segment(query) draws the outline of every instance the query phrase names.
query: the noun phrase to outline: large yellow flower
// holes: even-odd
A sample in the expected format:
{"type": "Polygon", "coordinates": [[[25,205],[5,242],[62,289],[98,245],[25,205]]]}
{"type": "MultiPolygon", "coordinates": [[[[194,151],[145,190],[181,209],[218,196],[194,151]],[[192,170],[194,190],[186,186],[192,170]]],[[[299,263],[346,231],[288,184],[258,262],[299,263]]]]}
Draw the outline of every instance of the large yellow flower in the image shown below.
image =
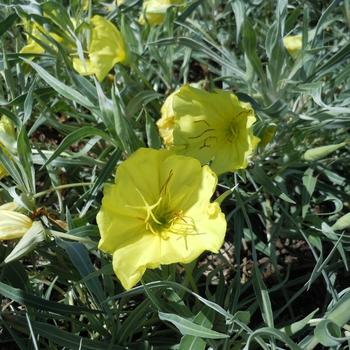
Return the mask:
{"type": "MultiPolygon", "coordinates": [[[[15,129],[13,124],[10,119],[3,115],[0,119],[0,146],[3,151],[8,155],[15,152],[16,146],[16,138],[15,129]]],[[[1,179],[6,176],[7,176],[7,172],[4,167],[0,164],[0,179],[1,179]]]]}
{"type": "Polygon", "coordinates": [[[7,240],[19,238],[23,236],[32,226],[33,222],[30,218],[23,214],[16,211],[17,205],[13,203],[8,203],[0,206],[0,240],[7,240]]]}
{"type": "Polygon", "coordinates": [[[217,252],[222,245],[226,229],[225,217],[217,203],[211,203],[210,199],[216,187],[217,177],[208,166],[202,167],[199,161],[193,158],[176,155],[171,151],[147,149],[142,148],[137,151],[128,159],[118,167],[116,175],[116,182],[105,186],[101,210],[96,217],[101,236],[99,248],[104,251],[113,254],[113,266],[115,272],[125,289],[130,289],[139,281],[147,268],[156,268],[163,264],[182,263],[189,263],[206,250],[217,252]]]}
{"type": "Polygon", "coordinates": [[[247,167],[249,157],[256,148],[259,139],[253,135],[252,126],[256,119],[250,104],[242,102],[234,95],[228,91],[218,90],[211,92],[185,85],[167,98],[162,108],[162,117],[157,122],[160,133],[167,148],[173,148],[176,153],[194,157],[198,159],[204,164],[211,162],[211,168],[218,174],[247,167]]]}
{"type": "Polygon", "coordinates": [[[73,66],[81,75],[88,75],[95,74],[98,80],[101,81],[106,77],[109,71],[113,68],[116,63],[126,63],[127,59],[125,44],[120,32],[114,24],[103,17],[96,15],[91,20],[92,27],[90,44],[88,50],[88,58],[83,62],[77,57],[73,59],[73,66]]]}
{"type": "Polygon", "coordinates": [[[162,24],[165,18],[167,10],[172,6],[184,5],[186,1],[184,0],[146,0],[143,2],[142,13],[140,19],[140,23],[144,25],[147,21],[151,26],[162,24]]]}

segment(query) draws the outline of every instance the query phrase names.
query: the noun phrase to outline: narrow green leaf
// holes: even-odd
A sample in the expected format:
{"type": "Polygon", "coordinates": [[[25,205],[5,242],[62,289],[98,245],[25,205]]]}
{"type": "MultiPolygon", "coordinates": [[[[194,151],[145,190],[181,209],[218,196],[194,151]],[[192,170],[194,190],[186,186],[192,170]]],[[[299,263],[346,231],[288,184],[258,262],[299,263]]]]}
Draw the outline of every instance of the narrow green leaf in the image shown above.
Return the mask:
{"type": "Polygon", "coordinates": [[[73,101],[87,108],[87,109],[94,110],[95,106],[84,96],[80,94],[80,93],[69,86],[63,83],[57,79],[49,73],[43,68],[37,64],[29,60],[21,58],[34,69],[35,69],[39,76],[48,84],[55,90],[60,94],[68,99],[73,101]]]}
{"type": "MultiPolygon", "coordinates": [[[[89,274],[93,274],[96,271],[92,264],[87,250],[83,244],[76,242],[68,242],[61,240],[57,240],[58,245],[62,247],[65,250],[73,264],[76,268],[80,274],[82,278],[86,278],[89,274]]],[[[95,277],[85,281],[85,283],[90,292],[96,299],[99,305],[106,298],[101,285],[97,277],[95,277]]]]}
{"type": "Polygon", "coordinates": [[[146,116],[146,128],[147,142],[149,147],[152,148],[158,149],[161,147],[161,143],[159,135],[158,130],[152,118],[147,111],[145,112],[146,116]]]}
{"type": "Polygon", "coordinates": [[[197,337],[205,338],[210,339],[222,339],[230,337],[225,334],[217,332],[203,326],[197,324],[184,318],[174,314],[159,312],[159,317],[161,320],[169,322],[176,326],[182,335],[189,335],[197,337]]]}
{"type": "Polygon", "coordinates": [[[28,294],[19,289],[10,286],[4,283],[0,282],[0,294],[9,299],[20,304],[33,307],[39,310],[48,311],[58,314],[66,315],[65,314],[79,315],[85,312],[88,313],[101,313],[97,310],[91,310],[85,307],[73,306],[60,303],[52,302],[33,295],[28,294]]]}
{"type": "MultiPolygon", "coordinates": [[[[183,336],[179,345],[179,350],[204,350],[206,347],[206,342],[202,338],[189,335],[183,336]]],[[[205,307],[203,307],[201,311],[197,313],[193,320],[194,323],[207,328],[211,328],[213,324],[213,320],[215,315],[213,310],[205,307]]]]}
{"type": "Polygon", "coordinates": [[[318,311],[320,309],[317,309],[313,311],[308,315],[304,318],[287,326],[286,326],[279,330],[283,332],[288,336],[291,336],[295,334],[301,330],[305,327],[306,327],[309,322],[314,316],[318,311]]]}
{"type": "MultiPolygon", "coordinates": [[[[64,331],[60,327],[51,325],[41,322],[35,321],[30,321],[34,332],[42,337],[47,339],[51,341],[56,344],[68,349],[77,350],[99,350],[103,349],[118,350],[122,350],[126,348],[120,346],[89,339],[75,335],[70,332],[64,331]]],[[[7,321],[14,326],[18,325],[23,332],[23,326],[25,326],[26,322],[24,318],[16,316],[7,321]]]]}
{"type": "Polygon", "coordinates": [[[332,229],[336,231],[338,230],[342,230],[346,229],[350,227],[350,213],[347,213],[341,217],[333,224],[332,229]]]}
{"type": "Polygon", "coordinates": [[[8,16],[2,21],[0,23],[0,37],[11,27],[18,18],[18,15],[15,13],[13,13],[8,16]]]}
{"type": "Polygon", "coordinates": [[[254,264],[253,271],[253,284],[255,293],[261,312],[263,318],[268,327],[274,327],[274,321],[272,308],[270,299],[268,291],[265,284],[262,279],[261,274],[258,267],[254,264]]]}
{"type": "Polygon", "coordinates": [[[99,129],[95,127],[91,126],[84,126],[74,131],[68,135],[63,139],[61,143],[55,151],[47,161],[46,160],[45,166],[52,162],[55,158],[56,158],[67,148],[76,142],[78,142],[89,136],[98,136],[105,140],[110,140],[110,138],[106,133],[99,129]]]}

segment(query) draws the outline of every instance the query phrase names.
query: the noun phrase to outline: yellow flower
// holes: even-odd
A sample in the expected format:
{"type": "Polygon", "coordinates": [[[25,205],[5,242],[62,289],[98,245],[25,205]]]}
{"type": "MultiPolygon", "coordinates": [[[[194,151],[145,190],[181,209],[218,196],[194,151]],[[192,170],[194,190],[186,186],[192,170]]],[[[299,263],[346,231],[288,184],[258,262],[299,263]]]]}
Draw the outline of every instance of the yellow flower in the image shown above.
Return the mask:
{"type": "Polygon", "coordinates": [[[300,35],[294,35],[287,36],[283,38],[283,42],[285,47],[291,56],[295,58],[298,54],[302,48],[302,35],[298,34],[300,35]]]}
{"type": "Polygon", "coordinates": [[[77,57],[73,59],[73,66],[81,75],[88,75],[95,74],[99,81],[103,80],[116,63],[126,63],[127,57],[125,44],[120,32],[112,23],[101,16],[96,15],[91,20],[92,28],[91,35],[91,39],[88,51],[89,58],[83,62],[77,57]]]}
{"type": "Polygon", "coordinates": [[[176,153],[193,157],[199,159],[203,165],[211,162],[210,166],[218,175],[228,171],[233,171],[247,167],[249,157],[257,146],[259,139],[253,135],[252,126],[256,120],[254,112],[249,103],[242,102],[234,95],[228,91],[218,90],[211,92],[185,85],[168,97],[162,108],[162,117],[157,123],[161,136],[167,148],[173,149],[176,153]]]}
{"type": "Polygon", "coordinates": [[[192,158],[176,155],[172,151],[164,150],[157,150],[141,148],[117,168],[116,182],[105,186],[101,210],[96,217],[101,236],[98,249],[113,254],[113,266],[115,272],[125,289],[130,289],[139,281],[147,268],[156,268],[163,264],[182,263],[189,263],[199,256],[202,252],[208,250],[217,253],[223,242],[226,229],[225,217],[217,203],[209,202],[217,185],[217,177],[208,166],[201,166],[199,161],[192,158]]]}
{"type": "Polygon", "coordinates": [[[167,10],[172,6],[180,5],[184,5],[185,0],[146,0],[143,2],[142,13],[140,19],[140,23],[144,25],[147,21],[151,26],[162,24],[165,18],[167,10]]]}
{"type": "Polygon", "coordinates": [[[0,240],[7,240],[19,238],[23,236],[31,227],[33,223],[31,219],[22,213],[16,212],[17,206],[14,202],[8,203],[4,205],[0,206],[0,240]]]}
{"type": "MultiPolygon", "coordinates": [[[[16,151],[16,138],[15,129],[13,124],[10,119],[3,115],[0,119],[0,146],[3,151],[8,155],[16,151]]],[[[4,167],[0,165],[0,179],[8,175],[7,172],[4,167]]]]}
{"type": "Polygon", "coordinates": [[[28,36],[27,43],[20,51],[20,53],[35,54],[41,54],[45,52],[45,50],[38,42],[33,39],[33,37],[39,40],[49,46],[53,48],[53,44],[45,37],[43,33],[48,36],[52,37],[56,42],[62,43],[64,39],[55,33],[46,31],[42,26],[36,23],[30,24],[26,23],[25,26],[32,36],[28,36]]]}

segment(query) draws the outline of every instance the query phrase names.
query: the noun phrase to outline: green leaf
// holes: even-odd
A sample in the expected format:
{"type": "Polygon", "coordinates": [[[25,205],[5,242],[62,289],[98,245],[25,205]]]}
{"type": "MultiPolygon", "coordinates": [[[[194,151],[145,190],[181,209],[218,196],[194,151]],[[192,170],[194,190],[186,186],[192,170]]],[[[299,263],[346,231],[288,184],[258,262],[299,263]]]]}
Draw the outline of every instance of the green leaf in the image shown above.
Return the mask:
{"type": "Polygon", "coordinates": [[[316,338],[318,342],[327,347],[334,347],[338,346],[345,341],[350,340],[350,337],[341,337],[341,330],[339,326],[335,323],[329,320],[321,320],[317,325],[314,331],[315,338],[316,338]]]}
{"type": "Polygon", "coordinates": [[[0,22],[0,37],[11,27],[18,18],[18,15],[15,13],[8,15],[3,21],[0,22]]]}
{"type": "Polygon", "coordinates": [[[263,168],[262,167],[257,165],[252,170],[252,174],[254,178],[255,181],[262,185],[267,192],[273,194],[278,197],[282,199],[286,202],[293,204],[296,204],[294,200],[293,200],[286,195],[288,194],[283,193],[280,189],[266,174],[263,168]]]}
{"type": "Polygon", "coordinates": [[[65,315],[80,315],[85,312],[86,313],[101,313],[97,310],[91,310],[87,308],[83,307],[67,305],[60,303],[52,302],[36,296],[28,294],[19,289],[10,286],[4,283],[0,282],[0,294],[9,299],[20,304],[40,310],[53,312],[53,313],[65,315]]]}
{"type": "Polygon", "coordinates": [[[119,98],[113,92],[112,96],[113,106],[113,111],[115,127],[116,132],[121,142],[123,148],[126,153],[130,154],[135,151],[143,145],[136,135],[129,119],[127,119],[121,108],[121,104],[119,98]]]}
{"type": "Polygon", "coordinates": [[[270,327],[274,327],[274,321],[272,308],[270,299],[268,291],[265,284],[262,279],[261,274],[258,267],[254,264],[253,271],[253,284],[255,293],[261,312],[262,316],[266,324],[270,327]]]}
{"type": "Polygon", "coordinates": [[[159,149],[161,147],[161,143],[159,135],[158,130],[152,118],[147,111],[146,113],[145,111],[146,117],[146,133],[148,146],[151,148],[159,149]]]}
{"type": "Polygon", "coordinates": [[[214,331],[208,328],[199,325],[182,317],[172,314],[167,313],[159,312],[159,317],[161,320],[169,322],[176,326],[182,335],[189,335],[202,338],[213,339],[224,339],[229,337],[228,335],[214,331]]]}
{"type": "Polygon", "coordinates": [[[82,140],[87,137],[92,136],[98,136],[107,141],[111,139],[110,138],[106,133],[99,129],[95,127],[91,126],[84,126],[74,131],[65,137],[55,151],[47,161],[46,160],[45,166],[46,166],[50,163],[56,158],[67,148],[73,144],[82,140]]]}
{"type": "MultiPolygon", "coordinates": [[[[68,242],[61,240],[57,240],[58,245],[62,247],[67,253],[70,259],[80,274],[82,278],[86,278],[90,274],[95,273],[95,269],[92,264],[87,250],[83,244],[76,242],[68,242]]],[[[96,299],[99,305],[106,298],[101,285],[97,277],[89,279],[85,281],[86,286],[90,292],[96,299]]]]}
{"type": "Polygon", "coordinates": [[[332,229],[336,231],[338,230],[342,230],[346,229],[350,227],[350,213],[347,213],[341,217],[333,224],[332,229]]]}
{"type": "MultiPolygon", "coordinates": [[[[126,348],[120,346],[89,339],[75,335],[73,333],[62,330],[60,327],[51,325],[42,322],[34,321],[30,321],[34,332],[42,337],[47,339],[51,341],[56,344],[68,349],[77,350],[99,350],[103,349],[118,350],[122,350],[126,348]]],[[[7,321],[13,326],[18,325],[23,332],[23,326],[26,326],[26,322],[24,318],[16,316],[7,321]]],[[[24,331],[28,333],[28,330],[24,331]]]]}
{"type": "Polygon", "coordinates": [[[243,350],[247,350],[251,348],[250,346],[253,341],[258,341],[260,345],[259,338],[261,337],[265,337],[277,339],[284,343],[292,350],[302,350],[302,348],[300,347],[295,343],[283,332],[279,330],[269,327],[264,327],[257,330],[250,334],[246,345],[243,350]]]}
{"type": "MultiPolygon", "coordinates": [[[[206,347],[206,342],[202,338],[189,335],[183,336],[179,345],[179,350],[204,350],[206,347]]],[[[194,323],[207,328],[211,328],[212,327],[215,314],[213,310],[203,306],[202,310],[197,313],[193,320],[194,323]]]]}
{"type": "Polygon", "coordinates": [[[257,49],[257,43],[256,34],[253,26],[250,20],[246,16],[243,25],[243,32],[242,30],[243,35],[242,44],[243,44],[244,52],[247,58],[251,64],[255,72],[260,79],[263,85],[266,86],[266,79],[260,59],[257,54],[256,47],[257,49]]]}
{"type": "Polygon", "coordinates": [[[25,127],[22,127],[18,136],[17,145],[17,152],[19,157],[20,163],[19,163],[21,170],[22,176],[27,188],[30,193],[35,193],[35,189],[36,185],[35,180],[35,175],[32,158],[32,153],[28,137],[26,131],[25,127]]]}
{"type": "Polygon", "coordinates": [[[304,219],[306,215],[310,206],[310,200],[315,189],[317,181],[317,178],[313,176],[313,170],[309,167],[305,172],[303,177],[302,179],[304,187],[302,189],[302,194],[301,192],[302,198],[302,216],[304,219]]]}
{"type": "Polygon", "coordinates": [[[87,108],[87,109],[94,110],[95,106],[84,96],[80,94],[80,93],[69,86],[63,83],[57,79],[49,73],[43,68],[37,64],[29,60],[21,58],[34,69],[35,69],[39,76],[56,91],[60,94],[68,99],[77,103],[87,108]]]}
{"type": "Polygon", "coordinates": [[[304,318],[287,326],[286,326],[279,330],[283,332],[288,336],[291,336],[295,334],[301,330],[305,327],[306,327],[309,322],[314,316],[318,311],[320,309],[317,309],[313,311],[308,315],[304,318]]]}

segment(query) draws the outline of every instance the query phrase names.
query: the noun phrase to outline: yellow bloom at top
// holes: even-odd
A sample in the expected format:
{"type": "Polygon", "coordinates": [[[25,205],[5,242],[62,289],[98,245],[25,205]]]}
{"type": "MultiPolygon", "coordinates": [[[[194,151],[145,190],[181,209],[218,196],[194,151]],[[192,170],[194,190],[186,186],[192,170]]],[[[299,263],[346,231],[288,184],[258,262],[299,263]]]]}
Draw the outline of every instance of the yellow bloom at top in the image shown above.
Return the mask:
{"type": "Polygon", "coordinates": [[[77,56],[73,60],[74,69],[83,75],[88,75],[95,74],[99,81],[103,80],[116,63],[125,63],[127,59],[125,44],[120,32],[114,25],[113,23],[105,19],[104,17],[96,15],[91,20],[92,29],[91,32],[91,38],[88,50],[88,58],[83,62],[77,56]]]}
{"type": "Polygon", "coordinates": [[[285,47],[291,56],[295,58],[298,54],[302,48],[302,35],[298,34],[300,35],[293,35],[287,36],[283,38],[283,42],[285,47]]]}
{"type": "Polygon", "coordinates": [[[184,0],[146,0],[143,2],[142,13],[140,19],[140,23],[144,25],[147,21],[151,26],[162,24],[165,18],[167,10],[172,6],[180,6],[185,4],[187,2],[184,0]]]}
{"type": "Polygon", "coordinates": [[[0,206],[0,240],[7,240],[19,238],[23,236],[32,226],[33,222],[30,218],[23,214],[16,211],[17,205],[13,203],[8,203],[0,206]]]}
{"type": "Polygon", "coordinates": [[[217,253],[223,242],[226,229],[226,220],[217,203],[209,202],[217,186],[217,177],[208,166],[202,166],[198,160],[188,157],[176,155],[171,151],[165,150],[157,150],[141,148],[117,168],[115,184],[109,184],[105,186],[101,210],[96,217],[101,236],[98,249],[113,254],[113,267],[115,272],[125,289],[130,289],[139,281],[147,268],[156,268],[163,264],[182,263],[189,263],[199,256],[205,249],[217,253]]]}
{"type": "Polygon", "coordinates": [[[249,103],[241,102],[235,95],[228,91],[218,90],[211,92],[185,85],[168,97],[161,110],[162,116],[157,122],[160,134],[167,148],[173,149],[176,153],[193,157],[199,159],[202,164],[210,163],[211,168],[218,174],[245,168],[247,167],[249,157],[257,146],[259,139],[253,135],[252,126],[256,120],[254,112],[249,103]]]}

